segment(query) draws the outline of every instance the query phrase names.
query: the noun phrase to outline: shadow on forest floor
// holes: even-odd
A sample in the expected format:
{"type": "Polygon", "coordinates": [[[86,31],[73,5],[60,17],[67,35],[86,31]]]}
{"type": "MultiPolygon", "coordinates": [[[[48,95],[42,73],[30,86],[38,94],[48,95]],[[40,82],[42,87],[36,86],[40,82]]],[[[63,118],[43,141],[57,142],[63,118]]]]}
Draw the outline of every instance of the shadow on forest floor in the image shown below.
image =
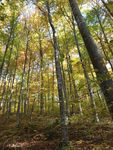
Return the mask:
{"type": "MultiPolygon", "coordinates": [[[[16,128],[16,124],[15,122],[16,118],[12,116],[10,120],[7,123],[3,117],[0,118],[0,150],[51,150],[60,150],[60,148],[58,148],[59,142],[61,138],[61,129],[56,116],[56,118],[51,116],[49,117],[36,117],[33,119],[33,123],[28,123],[27,119],[22,119],[24,120],[20,128],[16,128]]],[[[113,123],[111,122],[107,122],[95,124],[90,122],[89,123],[87,122],[81,122],[69,123],[69,137],[70,141],[69,148],[66,149],[68,150],[113,150],[113,123]]]]}

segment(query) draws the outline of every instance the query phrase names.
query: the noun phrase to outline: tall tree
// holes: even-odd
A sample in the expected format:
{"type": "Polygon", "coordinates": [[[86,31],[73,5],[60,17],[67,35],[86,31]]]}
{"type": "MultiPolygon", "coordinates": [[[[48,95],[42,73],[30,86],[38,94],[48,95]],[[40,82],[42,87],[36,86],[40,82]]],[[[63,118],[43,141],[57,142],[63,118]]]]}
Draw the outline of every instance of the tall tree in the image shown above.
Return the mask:
{"type": "Polygon", "coordinates": [[[84,42],[89,55],[93,65],[98,81],[103,93],[104,93],[109,110],[110,113],[113,120],[113,81],[110,77],[108,73],[107,69],[105,65],[101,55],[100,56],[99,50],[96,45],[90,33],[90,32],[87,27],[82,15],[78,6],[77,0],[69,0],[70,5],[74,16],[78,26],[80,32],[84,42]]]}
{"type": "Polygon", "coordinates": [[[62,134],[62,142],[63,146],[66,146],[68,143],[68,133],[66,119],[65,109],[64,104],[63,89],[63,79],[61,69],[59,58],[59,49],[57,41],[56,33],[54,25],[52,19],[50,10],[50,6],[48,1],[46,1],[46,5],[48,14],[48,20],[53,33],[53,37],[54,53],[55,61],[56,73],[57,79],[58,91],[60,106],[60,114],[61,118],[62,134]]]}

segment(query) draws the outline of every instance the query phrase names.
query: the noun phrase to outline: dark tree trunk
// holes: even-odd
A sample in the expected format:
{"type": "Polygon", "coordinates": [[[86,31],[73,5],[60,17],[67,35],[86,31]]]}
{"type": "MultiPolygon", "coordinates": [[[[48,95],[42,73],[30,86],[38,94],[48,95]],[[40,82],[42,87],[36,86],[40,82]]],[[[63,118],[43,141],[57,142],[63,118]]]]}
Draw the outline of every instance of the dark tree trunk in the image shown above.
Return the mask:
{"type": "Polygon", "coordinates": [[[53,24],[53,23],[50,11],[50,7],[48,1],[46,1],[46,3],[48,14],[48,20],[52,30],[53,34],[54,49],[55,65],[56,69],[57,83],[58,87],[58,91],[60,106],[60,114],[61,118],[62,134],[62,144],[66,146],[68,143],[68,133],[66,119],[65,109],[64,104],[63,89],[63,79],[62,75],[61,68],[59,60],[59,52],[57,40],[55,28],[53,24]]]}

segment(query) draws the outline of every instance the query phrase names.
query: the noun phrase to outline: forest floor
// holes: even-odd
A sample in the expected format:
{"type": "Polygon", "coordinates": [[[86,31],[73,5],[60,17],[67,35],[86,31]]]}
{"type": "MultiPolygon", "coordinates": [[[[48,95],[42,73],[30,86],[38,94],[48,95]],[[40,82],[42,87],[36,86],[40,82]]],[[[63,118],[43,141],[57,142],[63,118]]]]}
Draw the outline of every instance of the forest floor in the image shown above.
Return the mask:
{"type": "MultiPolygon", "coordinates": [[[[27,119],[23,119],[22,123],[20,128],[17,128],[16,125],[15,120],[16,122],[16,117],[11,116],[10,120],[6,122],[5,118],[2,115],[0,118],[0,150],[14,150],[12,149],[19,150],[60,150],[59,145],[59,144],[61,140],[61,129],[57,117],[47,116],[41,116],[43,117],[36,116],[33,118],[32,123],[28,123],[27,119]]],[[[74,121],[70,121],[69,126],[69,137],[70,141],[69,146],[66,150],[113,150],[113,123],[107,121],[99,123],[93,123],[86,121],[81,121],[78,120],[74,121]]]]}

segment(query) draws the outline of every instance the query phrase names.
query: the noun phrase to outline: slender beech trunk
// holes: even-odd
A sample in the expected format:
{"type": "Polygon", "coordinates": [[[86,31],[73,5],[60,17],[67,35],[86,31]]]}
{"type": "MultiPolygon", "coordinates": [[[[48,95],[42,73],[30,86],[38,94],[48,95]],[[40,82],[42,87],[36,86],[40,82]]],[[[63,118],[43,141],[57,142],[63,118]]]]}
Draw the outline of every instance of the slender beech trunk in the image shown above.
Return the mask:
{"type": "MultiPolygon", "coordinates": [[[[48,85],[48,89],[47,92],[48,90],[47,95],[47,103],[48,101],[47,105],[48,109],[47,111],[49,115],[50,111],[50,90],[51,92],[50,87],[50,77],[49,72],[47,72],[48,85]]],[[[48,65],[48,69],[49,71],[49,63],[48,65]]]]}
{"type": "Polygon", "coordinates": [[[48,13],[48,20],[53,33],[54,50],[55,64],[56,69],[57,83],[58,87],[58,91],[60,106],[60,115],[61,119],[62,133],[62,143],[64,147],[65,144],[65,147],[68,143],[68,130],[67,128],[66,117],[64,104],[63,89],[63,79],[62,75],[61,68],[59,60],[59,52],[57,40],[55,28],[53,24],[53,23],[50,11],[50,7],[48,1],[46,1],[46,5],[48,13]]]}
{"type": "Polygon", "coordinates": [[[27,60],[28,49],[29,41],[28,37],[29,35],[29,31],[27,31],[27,39],[26,44],[25,57],[24,66],[23,67],[22,78],[20,90],[18,103],[17,112],[17,126],[20,126],[20,115],[21,111],[20,113],[21,110],[19,109],[23,107],[23,93],[24,81],[24,77],[26,68],[27,60]]]}
{"type": "MultiPolygon", "coordinates": [[[[40,114],[43,114],[44,112],[44,104],[43,91],[43,85],[44,87],[43,82],[44,82],[43,79],[43,52],[42,47],[42,43],[41,39],[42,41],[41,37],[41,33],[39,33],[39,46],[40,60],[40,114]]],[[[39,32],[40,32],[40,31],[39,30],[39,32]]]]}
{"type": "Polygon", "coordinates": [[[37,90],[37,105],[38,109],[37,107],[37,113],[40,113],[40,69],[38,69],[40,65],[40,64],[37,60],[37,74],[36,78],[37,86],[38,87],[37,90]]]}
{"type": "MultiPolygon", "coordinates": [[[[69,86],[73,85],[74,93],[74,101],[73,102],[74,104],[72,108],[73,108],[72,112],[74,113],[75,109],[75,106],[74,106],[77,101],[78,103],[79,112],[82,116],[83,114],[80,98],[77,90],[77,88],[75,82],[74,76],[73,73],[73,68],[71,63],[71,59],[69,54],[69,50],[68,43],[65,31],[65,25],[64,28],[64,32],[66,41],[65,39],[64,44],[66,47],[66,56],[67,64],[68,74],[70,79],[70,83],[71,85],[69,86]]],[[[72,94],[72,92],[69,93],[72,94]]]]}
{"type": "Polygon", "coordinates": [[[70,55],[68,54],[69,56],[68,57],[69,61],[68,59],[70,73],[71,77],[74,90],[74,95],[75,101],[77,99],[79,111],[80,114],[83,115],[83,112],[80,99],[77,89],[74,78],[73,74],[73,70],[71,62],[70,55]]]}
{"type": "MultiPolygon", "coordinates": [[[[7,69],[6,67],[5,77],[4,75],[5,80],[3,86],[2,99],[3,104],[3,108],[2,113],[6,112],[5,111],[6,103],[5,99],[4,99],[7,87],[7,76],[9,72],[10,61],[11,59],[12,52],[12,48],[10,48],[10,54],[8,60],[7,69]]],[[[9,81],[8,79],[8,83],[9,85],[9,81]]]]}
{"type": "Polygon", "coordinates": [[[55,104],[53,103],[55,103],[54,98],[55,93],[54,95],[55,83],[54,84],[55,80],[54,77],[55,77],[54,73],[55,75],[54,70],[54,63],[52,61],[52,71],[53,69],[52,74],[52,109],[51,109],[53,113],[54,111],[55,104]]]}
{"type": "Polygon", "coordinates": [[[88,94],[90,98],[90,102],[93,114],[93,120],[97,122],[99,122],[99,120],[98,113],[97,113],[95,101],[93,95],[93,91],[90,83],[90,79],[86,69],[86,67],[83,61],[82,54],[81,53],[79,44],[76,33],[74,19],[72,15],[72,21],[73,31],[75,42],[77,49],[80,60],[82,67],[84,75],[85,78],[88,91],[88,94]]]}
{"type": "Polygon", "coordinates": [[[14,97],[15,95],[14,104],[14,113],[18,112],[17,111],[17,107],[18,101],[17,103],[18,95],[19,88],[17,80],[15,80],[15,86],[16,84],[15,88],[14,97]]]}
{"type": "Polygon", "coordinates": [[[14,83],[16,74],[17,66],[18,54],[18,50],[17,48],[16,58],[15,56],[16,62],[15,67],[13,75],[12,83],[11,87],[10,94],[8,102],[7,114],[8,116],[7,115],[8,119],[11,112],[11,103],[14,90],[14,83]]]}
{"type": "MultiPolygon", "coordinates": [[[[69,86],[68,91],[69,98],[68,96],[69,100],[69,102],[68,103],[72,102],[70,103],[72,103],[73,99],[73,94],[72,90],[73,92],[72,87],[72,82],[70,72],[69,64],[68,59],[68,55],[66,54],[67,68],[68,77],[68,81],[69,85],[67,86],[69,86]]],[[[72,112],[70,110],[68,106],[68,112],[69,116],[71,112],[72,114],[73,114],[73,110],[72,112]]],[[[69,105],[70,104],[68,104],[68,105],[69,105]]]]}
{"type": "Polygon", "coordinates": [[[29,63],[28,67],[27,80],[27,90],[25,91],[27,91],[26,95],[27,95],[25,100],[24,103],[24,113],[27,114],[28,113],[29,115],[29,103],[30,89],[29,91],[30,82],[31,68],[31,61],[32,57],[31,59],[32,55],[30,51],[29,54],[29,63]]]}
{"type": "Polygon", "coordinates": [[[97,47],[85,23],[79,8],[77,2],[77,0],[69,0],[70,5],[74,16],[78,26],[80,32],[84,42],[87,50],[88,52],[92,63],[96,74],[97,75],[97,79],[99,82],[99,84],[105,97],[109,110],[110,113],[113,120],[113,82],[109,75],[106,67],[101,56],[97,47]]]}
{"type": "Polygon", "coordinates": [[[62,75],[63,79],[63,88],[65,101],[65,105],[66,115],[69,116],[69,111],[68,104],[69,106],[68,97],[67,93],[68,95],[67,90],[66,82],[65,77],[66,79],[65,74],[63,64],[63,62],[61,62],[62,75]]]}
{"type": "Polygon", "coordinates": [[[30,122],[32,122],[32,114],[34,110],[35,106],[36,98],[34,98],[31,109],[30,116],[30,122]]]}
{"type": "Polygon", "coordinates": [[[45,112],[47,115],[47,97],[45,93],[44,100],[44,104],[45,112]]]}
{"type": "MultiPolygon", "coordinates": [[[[95,77],[93,73],[94,73],[93,69],[90,64],[91,64],[91,61],[89,59],[88,62],[89,66],[88,66],[90,70],[91,75],[93,79],[94,81],[95,79],[95,77]]],[[[100,90],[102,99],[105,106],[106,110],[108,110],[106,103],[105,98],[101,90],[100,88],[100,90]]],[[[97,91],[98,91],[98,90],[97,89],[97,91]]]]}

